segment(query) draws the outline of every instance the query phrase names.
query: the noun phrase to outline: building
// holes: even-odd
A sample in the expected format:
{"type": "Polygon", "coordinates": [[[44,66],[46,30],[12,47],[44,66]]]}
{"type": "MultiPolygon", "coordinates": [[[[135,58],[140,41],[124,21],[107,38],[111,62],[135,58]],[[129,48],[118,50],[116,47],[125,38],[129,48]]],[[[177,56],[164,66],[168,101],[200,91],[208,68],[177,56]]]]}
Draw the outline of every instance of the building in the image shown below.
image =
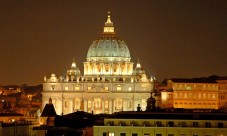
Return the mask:
{"type": "Polygon", "coordinates": [[[106,118],[104,120],[104,125],[95,125],[93,128],[93,135],[96,136],[223,136],[227,135],[227,115],[224,113],[180,113],[148,112],[120,112],[112,115],[112,117],[106,118]]]}
{"type": "Polygon", "coordinates": [[[86,62],[84,62],[84,74],[81,73],[74,60],[73,61],[71,67],[67,71],[65,76],[57,77],[54,73],[48,78],[44,77],[42,97],[42,106],[49,102],[47,101],[51,96],[57,115],[66,114],[74,112],[78,110],[96,114],[101,113],[106,113],[110,114],[115,112],[124,111],[135,111],[138,103],[144,111],[146,108],[146,101],[150,96],[150,92],[153,91],[153,82],[148,76],[142,68],[140,62],[138,61],[134,69],[134,64],[131,60],[129,49],[125,42],[118,37],[114,30],[113,22],[111,20],[109,13],[107,20],[105,23],[103,32],[100,37],[92,42],[88,50],[87,55],[86,62]]]}
{"type": "Polygon", "coordinates": [[[160,106],[162,109],[171,108],[178,109],[199,110],[207,111],[222,110],[226,110],[227,108],[227,82],[226,78],[213,76],[209,76],[211,77],[203,78],[181,79],[172,79],[168,80],[166,89],[161,90],[161,102],[160,106]]]}

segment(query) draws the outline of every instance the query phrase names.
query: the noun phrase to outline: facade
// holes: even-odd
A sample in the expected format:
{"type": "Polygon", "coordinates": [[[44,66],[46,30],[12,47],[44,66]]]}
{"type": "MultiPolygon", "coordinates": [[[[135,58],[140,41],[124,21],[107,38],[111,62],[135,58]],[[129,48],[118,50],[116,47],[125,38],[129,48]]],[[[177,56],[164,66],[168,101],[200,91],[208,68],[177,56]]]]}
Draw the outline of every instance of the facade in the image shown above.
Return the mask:
{"type": "Polygon", "coordinates": [[[134,112],[130,113],[120,113],[111,117],[104,119],[104,125],[97,125],[93,127],[93,135],[96,136],[223,136],[227,135],[227,125],[226,114],[204,113],[197,114],[193,113],[164,113],[134,112]]]}
{"type": "Polygon", "coordinates": [[[125,42],[118,37],[114,30],[113,22],[111,21],[110,14],[106,20],[102,35],[97,39],[92,42],[88,50],[86,61],[84,64],[84,74],[81,73],[74,60],[73,61],[70,69],[68,69],[65,76],[57,77],[54,73],[48,78],[44,77],[42,97],[42,107],[47,103],[51,96],[57,115],[66,114],[74,112],[78,110],[96,114],[101,113],[106,113],[110,114],[121,111],[135,111],[139,103],[143,111],[146,109],[146,102],[153,90],[153,81],[148,76],[142,68],[140,62],[138,61],[135,68],[131,59],[129,50],[125,42]]]}
{"type": "Polygon", "coordinates": [[[161,102],[160,107],[164,109],[167,108],[181,109],[202,110],[216,110],[221,109],[226,110],[227,108],[227,80],[223,78],[212,79],[206,78],[199,78],[195,79],[174,79],[168,80],[167,87],[166,89],[161,91],[161,102]]]}

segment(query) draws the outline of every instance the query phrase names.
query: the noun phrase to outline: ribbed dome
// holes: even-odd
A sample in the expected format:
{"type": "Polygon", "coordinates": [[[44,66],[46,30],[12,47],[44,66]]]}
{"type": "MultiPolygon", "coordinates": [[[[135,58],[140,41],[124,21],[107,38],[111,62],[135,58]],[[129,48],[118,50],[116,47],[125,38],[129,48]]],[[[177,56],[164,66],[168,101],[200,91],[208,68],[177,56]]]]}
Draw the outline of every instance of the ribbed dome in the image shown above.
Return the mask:
{"type": "Polygon", "coordinates": [[[107,35],[103,34],[103,36],[99,38],[98,39],[93,41],[89,48],[87,55],[87,59],[91,59],[93,57],[109,57],[126,58],[130,58],[130,53],[128,48],[124,41],[123,41],[118,38],[114,36],[116,35],[107,35]]]}
{"type": "Polygon", "coordinates": [[[87,61],[93,61],[104,60],[109,61],[107,60],[114,61],[130,61],[130,53],[128,48],[125,42],[118,37],[117,37],[115,32],[114,31],[113,23],[112,23],[110,19],[110,15],[108,15],[108,18],[106,22],[105,21],[104,31],[102,34],[102,36],[97,39],[93,41],[89,48],[87,55],[87,61]]]}

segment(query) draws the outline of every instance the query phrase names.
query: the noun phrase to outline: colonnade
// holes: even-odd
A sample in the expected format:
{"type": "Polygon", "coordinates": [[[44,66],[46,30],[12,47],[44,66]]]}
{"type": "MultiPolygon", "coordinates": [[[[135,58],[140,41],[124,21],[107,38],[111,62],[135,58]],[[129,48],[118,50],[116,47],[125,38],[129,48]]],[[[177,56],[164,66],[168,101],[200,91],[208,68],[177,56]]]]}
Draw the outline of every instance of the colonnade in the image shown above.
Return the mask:
{"type": "MultiPolygon", "coordinates": [[[[52,97],[52,102],[56,111],[57,114],[60,115],[63,113],[63,114],[67,114],[72,113],[78,111],[85,111],[85,112],[97,114],[102,113],[113,114],[111,113],[122,111],[135,111],[138,104],[143,105],[143,103],[141,99],[136,99],[116,98],[72,98],[66,98],[68,97],[61,98],[57,97],[59,98],[52,97]]],[[[44,100],[47,104],[49,98],[45,98],[44,100]]],[[[146,105],[143,106],[143,108],[145,106],[146,108],[146,105]]],[[[144,108],[142,109],[145,110],[144,108]]]]}

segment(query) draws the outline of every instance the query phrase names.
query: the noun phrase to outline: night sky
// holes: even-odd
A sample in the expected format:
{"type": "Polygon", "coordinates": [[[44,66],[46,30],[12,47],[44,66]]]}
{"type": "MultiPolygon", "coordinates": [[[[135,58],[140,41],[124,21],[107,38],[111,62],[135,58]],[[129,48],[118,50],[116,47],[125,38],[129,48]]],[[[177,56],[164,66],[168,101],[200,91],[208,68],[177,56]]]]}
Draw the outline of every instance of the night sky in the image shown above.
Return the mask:
{"type": "Polygon", "coordinates": [[[33,85],[42,84],[44,75],[48,77],[54,72],[57,76],[64,76],[74,57],[78,66],[83,73],[83,63],[86,59],[87,52],[91,42],[102,34],[104,23],[107,18],[107,12],[111,11],[111,18],[115,27],[115,31],[127,44],[131,53],[132,61],[136,62],[139,57],[142,66],[150,76],[155,76],[159,82],[166,78],[180,78],[203,77],[212,75],[227,76],[227,0],[164,0],[139,0],[135,1],[129,0],[116,0],[112,1],[104,0],[90,1],[80,0],[0,0],[0,85],[23,84],[33,85]]]}

